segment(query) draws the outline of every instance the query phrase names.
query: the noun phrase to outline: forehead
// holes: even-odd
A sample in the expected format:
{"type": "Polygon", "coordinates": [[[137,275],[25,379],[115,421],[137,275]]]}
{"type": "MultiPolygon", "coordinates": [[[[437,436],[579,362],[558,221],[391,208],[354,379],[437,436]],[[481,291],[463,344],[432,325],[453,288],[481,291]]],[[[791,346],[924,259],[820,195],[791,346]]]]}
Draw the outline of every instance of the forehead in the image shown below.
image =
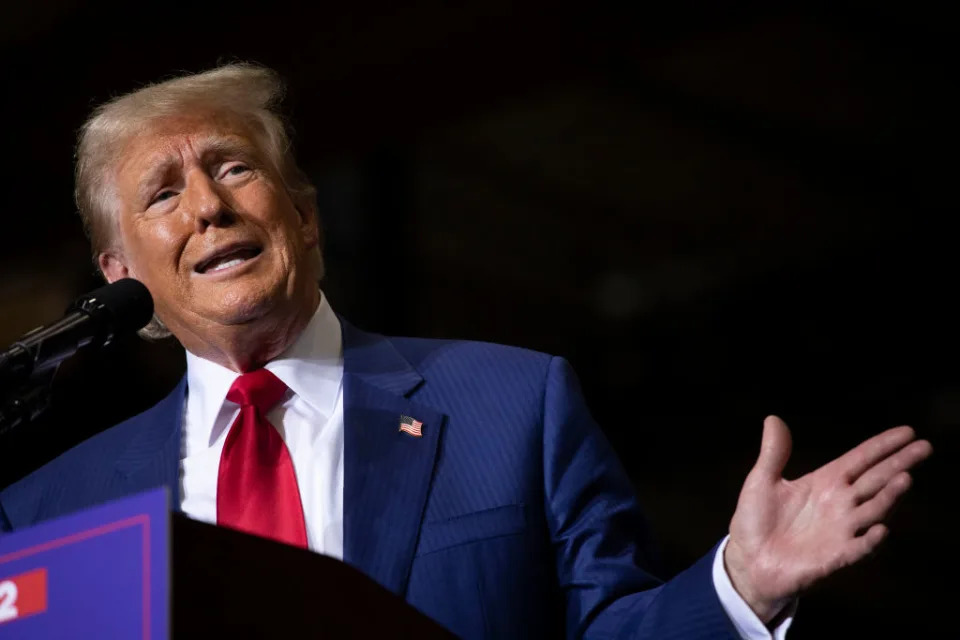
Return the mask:
{"type": "Polygon", "coordinates": [[[227,150],[245,151],[253,154],[257,149],[257,139],[250,126],[235,114],[211,112],[193,113],[157,118],[148,122],[122,143],[116,156],[115,174],[121,184],[139,181],[147,174],[181,162],[185,153],[206,153],[227,150]]]}

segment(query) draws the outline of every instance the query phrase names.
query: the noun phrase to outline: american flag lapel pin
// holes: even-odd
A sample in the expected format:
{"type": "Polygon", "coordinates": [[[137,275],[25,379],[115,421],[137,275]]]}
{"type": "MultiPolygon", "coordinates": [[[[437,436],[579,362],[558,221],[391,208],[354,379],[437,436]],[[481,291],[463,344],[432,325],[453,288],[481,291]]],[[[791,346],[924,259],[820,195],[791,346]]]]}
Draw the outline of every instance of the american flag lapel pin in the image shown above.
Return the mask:
{"type": "Polygon", "coordinates": [[[422,437],[422,429],[423,423],[408,416],[400,416],[399,431],[404,432],[415,437],[422,437]]]}

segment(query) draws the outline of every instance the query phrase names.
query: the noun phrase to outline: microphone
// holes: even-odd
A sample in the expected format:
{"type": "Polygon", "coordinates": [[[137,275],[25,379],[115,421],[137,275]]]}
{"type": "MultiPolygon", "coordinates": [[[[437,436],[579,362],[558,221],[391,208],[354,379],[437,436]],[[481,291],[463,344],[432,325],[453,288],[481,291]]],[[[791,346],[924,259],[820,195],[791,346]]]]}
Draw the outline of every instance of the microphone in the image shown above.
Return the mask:
{"type": "Polygon", "coordinates": [[[83,348],[96,349],[106,346],[117,336],[137,331],[149,322],[153,314],[153,301],[147,288],[137,280],[126,278],[107,285],[81,296],[69,306],[63,319],[47,327],[40,327],[26,334],[0,354],[0,392],[8,391],[8,385],[18,385],[27,381],[33,376],[56,368],[60,363],[83,348]]]}

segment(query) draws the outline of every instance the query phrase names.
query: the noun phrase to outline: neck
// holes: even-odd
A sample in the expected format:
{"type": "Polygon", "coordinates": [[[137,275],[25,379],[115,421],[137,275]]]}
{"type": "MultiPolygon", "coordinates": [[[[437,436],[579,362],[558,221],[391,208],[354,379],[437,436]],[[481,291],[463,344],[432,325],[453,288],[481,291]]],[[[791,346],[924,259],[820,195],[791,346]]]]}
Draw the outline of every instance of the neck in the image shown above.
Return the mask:
{"type": "Polygon", "coordinates": [[[260,368],[286,351],[296,340],[307,326],[316,311],[320,301],[319,289],[314,288],[313,293],[306,304],[293,305],[288,309],[280,308],[257,320],[239,325],[218,326],[208,331],[175,332],[176,336],[187,350],[199,357],[216,363],[231,370],[241,373],[260,368]]]}

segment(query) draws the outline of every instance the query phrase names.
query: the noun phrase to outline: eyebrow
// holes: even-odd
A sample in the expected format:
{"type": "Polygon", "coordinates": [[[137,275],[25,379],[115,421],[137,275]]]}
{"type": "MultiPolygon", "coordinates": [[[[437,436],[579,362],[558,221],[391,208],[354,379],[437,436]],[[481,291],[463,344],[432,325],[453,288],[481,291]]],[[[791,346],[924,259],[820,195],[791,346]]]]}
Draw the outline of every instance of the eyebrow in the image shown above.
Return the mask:
{"type": "MultiPolygon", "coordinates": [[[[242,138],[233,136],[218,136],[214,135],[200,140],[197,145],[201,161],[205,163],[216,158],[238,155],[249,158],[255,155],[256,149],[254,145],[242,138]]],[[[146,202],[171,170],[181,165],[180,155],[166,154],[147,170],[138,183],[137,196],[141,202],[146,202]]]]}
{"type": "Polygon", "coordinates": [[[199,142],[200,153],[201,159],[205,161],[212,157],[218,157],[234,155],[239,155],[247,157],[255,155],[256,151],[256,147],[248,141],[239,137],[229,136],[225,137],[221,136],[212,136],[199,142]]]}
{"type": "Polygon", "coordinates": [[[137,193],[137,197],[140,202],[147,202],[155,189],[159,186],[174,167],[180,165],[179,159],[168,155],[163,160],[151,165],[141,178],[138,184],[137,193]]]}

